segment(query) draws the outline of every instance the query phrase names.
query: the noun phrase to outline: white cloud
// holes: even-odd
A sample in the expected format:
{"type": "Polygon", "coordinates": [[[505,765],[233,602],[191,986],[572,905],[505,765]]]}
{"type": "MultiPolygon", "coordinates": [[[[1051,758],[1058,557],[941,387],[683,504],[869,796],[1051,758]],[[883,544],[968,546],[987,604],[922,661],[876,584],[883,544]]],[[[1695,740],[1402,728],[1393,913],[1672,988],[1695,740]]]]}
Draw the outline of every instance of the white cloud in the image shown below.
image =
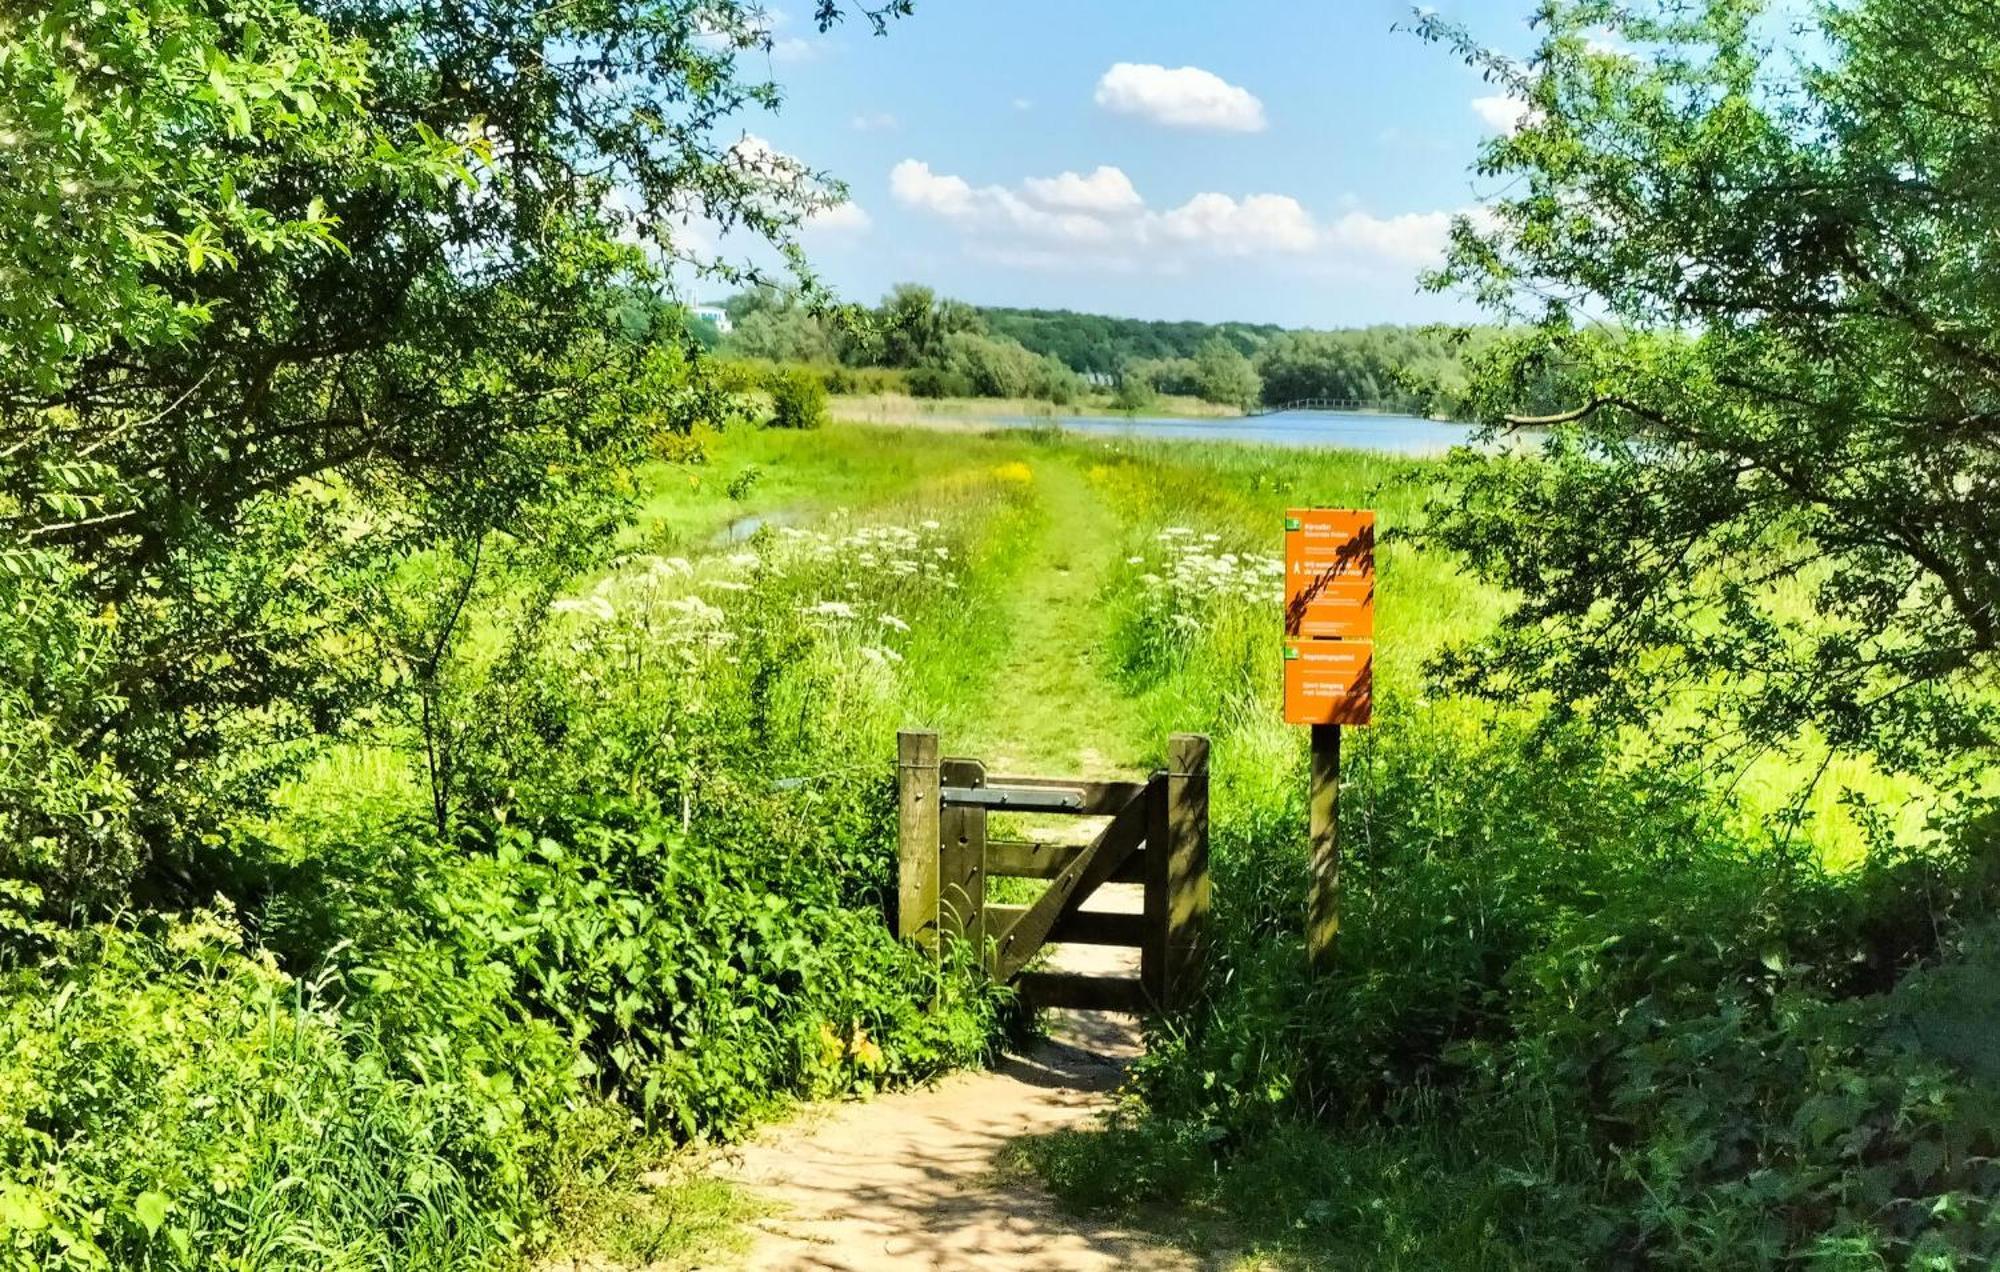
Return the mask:
{"type": "Polygon", "coordinates": [[[1121,169],[1102,165],[1086,175],[1068,171],[1053,177],[1025,179],[1016,186],[973,185],[959,176],[936,172],[924,161],[905,159],[890,172],[890,192],[898,204],[950,224],[964,235],[967,249],[985,259],[1031,268],[1082,268],[1176,272],[1204,259],[1287,261],[1305,269],[1405,275],[1441,261],[1454,212],[1445,210],[1378,216],[1345,198],[1322,217],[1290,195],[1266,192],[1237,196],[1211,191],[1197,193],[1178,205],[1151,209],[1121,169]]]}
{"type": "Polygon", "coordinates": [[[1192,66],[1171,69],[1158,65],[1117,62],[1097,82],[1095,103],[1113,112],[1141,117],[1171,127],[1237,132],[1258,132],[1267,126],[1262,102],[1246,89],[1231,84],[1208,71],[1192,66]]]}
{"type": "Polygon", "coordinates": [[[823,208],[811,213],[806,222],[808,228],[848,234],[858,234],[866,232],[872,225],[872,217],[859,205],[850,201],[823,208]]]}
{"type": "Polygon", "coordinates": [[[1327,241],[1338,248],[1354,253],[1421,268],[1433,266],[1441,260],[1447,243],[1453,213],[1444,211],[1404,214],[1381,219],[1355,209],[1346,213],[1329,224],[1326,230],[1327,241]]]}
{"type": "Polygon", "coordinates": [[[961,177],[934,174],[927,163],[907,158],[895,165],[890,174],[891,196],[904,205],[953,219],[961,219],[971,215],[976,208],[972,188],[961,177]]]}
{"type": "Polygon", "coordinates": [[[1490,130],[1507,135],[1517,132],[1528,116],[1530,108],[1528,103],[1518,98],[1505,95],[1494,95],[1475,98],[1470,105],[1490,130]]]}
{"type": "Polygon", "coordinates": [[[1158,216],[1159,230],[1169,239],[1199,245],[1225,255],[1242,256],[1272,253],[1297,253],[1311,251],[1319,242],[1319,231],[1310,214],[1295,198],[1273,194],[1251,194],[1239,202],[1225,194],[1208,192],[1195,195],[1184,204],[1158,216]]]}
{"type": "Polygon", "coordinates": [[[1025,196],[1036,204],[1052,210],[1103,213],[1118,213],[1136,210],[1143,206],[1143,200],[1121,169],[1111,166],[1100,166],[1087,176],[1066,171],[1053,178],[1027,178],[1022,184],[1025,196]]]}
{"type": "Polygon", "coordinates": [[[1024,97],[1015,97],[1012,101],[1012,105],[1015,110],[1024,112],[1032,109],[1033,105],[1032,100],[1024,97]]]}
{"type": "Polygon", "coordinates": [[[890,131],[899,127],[899,119],[891,112],[864,112],[851,117],[850,126],[857,131],[890,131]]]}

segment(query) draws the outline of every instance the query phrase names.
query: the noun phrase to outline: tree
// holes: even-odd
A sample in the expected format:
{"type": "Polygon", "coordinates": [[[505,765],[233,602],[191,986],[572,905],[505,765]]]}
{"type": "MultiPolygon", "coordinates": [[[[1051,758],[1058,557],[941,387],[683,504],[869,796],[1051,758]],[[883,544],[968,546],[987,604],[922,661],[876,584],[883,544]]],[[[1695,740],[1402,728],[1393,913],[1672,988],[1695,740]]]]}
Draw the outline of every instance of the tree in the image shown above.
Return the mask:
{"type": "Polygon", "coordinates": [[[1481,51],[1460,29],[1423,17],[1422,32],[1452,45],[1528,107],[1520,130],[1486,145],[1478,169],[1501,194],[1482,221],[1459,220],[1438,286],[1465,287],[1499,314],[1534,323],[1480,359],[1471,400],[1495,429],[1540,423],[1553,431],[1539,456],[1459,455],[1449,493],[1434,506],[1433,535],[1522,599],[1498,636],[1443,665],[1457,684],[1508,699],[1546,689],[1571,709],[1613,723],[1650,721],[1694,701],[1711,758],[1817,736],[1938,777],[1992,759],[2000,633],[2000,276],[1990,266],[2000,235],[2000,117],[1991,109],[1994,68],[2000,65],[2000,9],[1985,5],[1873,0],[1825,8],[1813,29],[1781,55],[1761,5],[1738,0],[1632,6],[1601,0],[1549,0],[1540,9],[1541,44],[1525,64],[1481,51]],[[1554,392],[1567,398],[1561,411],[1531,405],[1554,392]]]}
{"type": "Polygon", "coordinates": [[[879,364],[891,367],[913,367],[927,363],[940,363],[946,358],[946,339],[954,334],[979,332],[982,328],[977,312],[963,302],[938,298],[931,288],[909,283],[897,284],[879,307],[875,315],[879,337],[879,364]]]}
{"type": "Polygon", "coordinates": [[[780,362],[823,363],[835,361],[835,345],[822,324],[801,305],[781,309],[760,309],[738,320],[724,343],[729,354],[780,362]]]}
{"type": "Polygon", "coordinates": [[[191,877],[201,841],[323,738],[392,697],[420,700],[428,729],[438,681],[467,598],[501,556],[575,562],[621,513],[626,470],[647,435],[720,410],[678,328],[649,322],[635,339],[621,320],[667,256],[686,256],[676,228],[691,214],[766,237],[796,261],[793,231],[838,188],[791,160],[725,137],[721,125],[745,105],[776,105],[776,86],[738,77],[737,56],[771,45],[762,11],[734,0],[601,0],[569,5],[497,0],[470,9],[423,0],[157,0],[142,9],[47,0],[13,11],[0,36],[0,621],[0,853],[14,870],[74,894],[113,896],[147,859],[155,882],[191,877]]]}
{"type": "Polygon", "coordinates": [[[1246,409],[1258,401],[1262,391],[1262,383],[1250,360],[1219,334],[1205,342],[1195,356],[1195,385],[1197,394],[1206,401],[1246,409]]]}

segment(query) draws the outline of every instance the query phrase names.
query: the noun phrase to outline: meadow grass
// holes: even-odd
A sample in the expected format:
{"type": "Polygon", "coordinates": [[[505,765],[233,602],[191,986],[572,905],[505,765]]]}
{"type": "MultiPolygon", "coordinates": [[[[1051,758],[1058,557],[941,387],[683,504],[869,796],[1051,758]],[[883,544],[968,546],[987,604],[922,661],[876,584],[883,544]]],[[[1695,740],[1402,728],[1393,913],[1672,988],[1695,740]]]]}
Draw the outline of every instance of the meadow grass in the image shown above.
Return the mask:
{"type": "MultiPolygon", "coordinates": [[[[1353,848],[1365,856],[1374,827],[1408,811],[1372,807],[1373,773],[1397,768],[1463,803],[1470,795],[1450,784],[1534,779],[1529,766],[1478,775],[1452,770],[1448,745],[1428,770],[1397,756],[1419,720],[1430,738],[1481,739],[1507,723],[1506,709],[1428,696],[1423,664],[1447,643],[1476,636],[1505,613],[1506,599],[1412,537],[1437,486],[1433,465],[1378,454],[1079,437],[1050,430],[984,432],[837,423],[815,431],[743,430],[711,439],[707,462],[650,467],[630,546],[686,559],[687,582],[728,573],[728,558],[822,535],[839,545],[869,527],[943,526],[961,586],[948,600],[902,611],[901,661],[862,680],[795,667],[782,673],[777,710],[828,737],[799,743],[805,768],[868,773],[887,765],[896,727],[938,728],[949,753],[979,755],[1000,768],[1061,774],[1143,772],[1159,762],[1168,733],[1201,730],[1214,736],[1218,873],[1239,910],[1275,914],[1274,957],[1289,957],[1298,938],[1291,887],[1304,851],[1300,775],[1305,733],[1279,719],[1279,602],[1252,587],[1193,607],[1179,625],[1148,582],[1177,542],[1241,562],[1246,580],[1282,551],[1282,511],[1295,505],[1362,506],[1378,510],[1378,705],[1385,727],[1351,736],[1353,848]],[[748,516],[767,528],[744,537],[727,529],[748,516]]],[[[1313,1266],[1285,1232],[1257,1227],[1261,1217],[1350,1233],[1353,1246],[1327,1255],[1416,1265],[1446,1249],[1478,1266],[1496,1192],[1466,1145],[1433,1131],[1432,1142],[1330,1136],[1293,1126],[1245,1147],[1218,1183],[1208,1144],[1062,1137],[1032,1150],[1039,1168],[1072,1199],[1088,1203],[1107,1150],[1123,1161],[1114,1199],[1177,1197],[1178,1209],[1154,1218],[1199,1245],[1247,1252],[1248,1266],[1313,1266]]],[[[742,1220],[741,1199],[697,1180],[680,1161],[658,1190],[637,1195],[600,1173],[559,1206],[561,1247],[671,1265],[703,1258],[742,1220]]],[[[362,801],[414,811],[425,807],[418,753],[387,728],[327,756],[289,793],[288,810],[362,801]]],[[[1857,760],[1830,767],[1810,833],[1828,858],[1854,859],[1860,840],[1836,802],[1843,785],[1885,802],[1899,792],[1857,760]]],[[[1736,784],[1743,819],[1753,822],[1781,805],[1806,773],[1797,763],[1766,756],[1736,784]]],[[[764,617],[795,624],[797,602],[842,594],[870,615],[893,605],[894,579],[873,573],[850,592],[801,593],[764,617]]],[[[575,581],[577,599],[595,594],[616,571],[575,581]]],[[[666,731],[703,727],[668,713],[666,731]]]]}
{"type": "MultiPolygon", "coordinates": [[[[1182,526],[1219,536],[1219,550],[1276,557],[1282,551],[1282,514],[1293,506],[1371,507],[1378,513],[1377,676],[1384,710],[1439,710],[1426,694],[1424,664],[1446,644],[1479,636],[1505,613],[1506,597],[1414,541],[1438,480],[1435,463],[1370,452],[1296,449],[1229,443],[1090,438],[1052,432],[960,431],[838,422],[813,431],[739,430],[718,438],[700,469],[661,465],[651,472],[639,520],[694,548],[722,547],[721,528],[746,515],[804,525],[842,510],[879,517],[913,516],[1011,464],[1027,467],[1031,496],[981,536],[986,592],[928,646],[938,654],[913,676],[909,719],[1028,763],[1129,769],[1156,763],[1169,732],[1228,727],[1233,745],[1216,759],[1221,780],[1268,783],[1303,745],[1303,733],[1279,719],[1277,605],[1273,603],[1254,678],[1227,722],[1214,715],[1217,687],[1245,673],[1199,653],[1167,674],[1119,685],[1114,648],[1119,620],[1111,594],[1164,528],[1182,526]],[[724,493],[729,477],[754,464],[764,475],[745,500],[724,493]]],[[[1841,755],[1823,764],[1808,740],[1794,754],[1766,753],[1718,776],[1733,786],[1747,824],[1777,815],[1811,782],[1804,831],[1830,863],[1855,864],[1865,847],[1847,802],[1854,798],[1908,830],[1921,820],[1919,786],[1878,772],[1866,757],[1841,755]]]]}

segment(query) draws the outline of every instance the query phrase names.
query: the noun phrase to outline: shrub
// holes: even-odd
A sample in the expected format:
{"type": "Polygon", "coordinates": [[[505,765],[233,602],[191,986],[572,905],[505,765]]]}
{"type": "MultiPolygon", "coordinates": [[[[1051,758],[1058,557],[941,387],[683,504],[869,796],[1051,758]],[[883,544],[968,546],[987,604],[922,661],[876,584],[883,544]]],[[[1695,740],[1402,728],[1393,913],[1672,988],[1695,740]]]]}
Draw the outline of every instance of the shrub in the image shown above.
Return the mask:
{"type": "Polygon", "coordinates": [[[910,368],[906,373],[909,390],[913,396],[932,399],[976,396],[976,387],[970,378],[956,369],[932,365],[921,365],[910,368]]]}
{"type": "Polygon", "coordinates": [[[739,502],[748,499],[763,476],[763,471],[759,466],[753,464],[742,467],[726,484],[726,493],[731,500],[739,502]]]}
{"type": "Polygon", "coordinates": [[[1113,397],[1113,405],[1119,410],[1135,412],[1157,408],[1159,395],[1151,382],[1143,375],[1135,372],[1128,372],[1119,378],[1113,397]]]}
{"type": "Polygon", "coordinates": [[[61,936],[36,972],[15,974],[0,1005],[0,1268],[195,1268],[218,1266],[481,1268],[534,1237],[551,1166],[588,1117],[570,1072],[572,1054],[554,1030],[487,1009],[470,1017],[447,1014],[451,985],[416,1012],[430,1022],[423,1031],[396,1035],[341,1007],[327,980],[299,981],[250,947],[225,910],[131,927],[104,925],[61,936]]]}
{"type": "Polygon", "coordinates": [[[1881,855],[1860,874],[1827,875],[1802,852],[1741,835],[1693,774],[1625,769],[1601,740],[1438,706],[1421,717],[1378,703],[1378,724],[1350,756],[1343,802],[1343,938],[1331,973],[1306,978],[1298,920],[1306,890],[1296,794],[1281,808],[1238,810],[1217,826],[1218,940],[1209,1003],[1158,1035],[1136,1072],[1147,1112],[1096,1145],[1066,1141],[1049,1160],[1078,1196],[1134,1201],[1224,1189],[1213,1168],[1290,1172],[1287,1242],[1449,1263],[1470,1243],[1502,1265],[1733,1267],[1800,1263],[1984,1265],[2000,1253],[2000,1219],[1988,1204],[2000,1175],[2000,1090],[1968,1062],[1989,1035],[1994,941],[1955,916],[1984,913],[1991,896],[1967,859],[1881,855]],[[1401,1198],[1415,1177],[1454,1201],[1434,1233],[1399,1230],[1348,1197],[1401,1198]]]}
{"type": "Polygon", "coordinates": [[[808,369],[800,367],[787,367],[772,373],[766,381],[766,387],[771,397],[773,413],[770,423],[773,427],[799,429],[817,428],[826,422],[827,414],[827,391],[819,376],[808,369]]]}

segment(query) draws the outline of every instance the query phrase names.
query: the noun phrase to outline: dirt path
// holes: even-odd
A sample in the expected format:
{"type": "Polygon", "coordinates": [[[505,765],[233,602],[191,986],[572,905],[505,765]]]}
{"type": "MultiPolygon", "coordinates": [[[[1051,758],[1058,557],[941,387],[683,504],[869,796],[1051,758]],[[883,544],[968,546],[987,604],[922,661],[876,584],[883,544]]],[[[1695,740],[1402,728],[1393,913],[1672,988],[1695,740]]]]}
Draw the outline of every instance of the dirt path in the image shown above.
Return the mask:
{"type": "Polygon", "coordinates": [[[968,1272],[1094,1272],[1113,1269],[1193,1269],[1197,1261],[1130,1229],[1064,1212],[1030,1180],[998,1169],[1000,1152],[1012,1139],[1085,1121],[1102,1107],[1136,1044],[1129,1024],[1115,1018],[1074,1013],[1033,1055],[1009,1058],[996,1070],[958,1074],[929,1089],[891,1094],[865,1104],[838,1105],[772,1128],[743,1149],[728,1173],[757,1198],[774,1204],[780,1213],[760,1222],[741,1266],[761,1272],[890,1272],[964,1269],[968,1272]]]}
{"type": "MultiPolygon", "coordinates": [[[[1032,1180],[1000,1170],[1000,1153],[1011,1140],[1085,1122],[1104,1107],[1141,1042],[1135,1020],[1112,1013],[1050,1012],[1050,1041],[989,1071],[956,1074],[931,1089],[893,1093],[867,1103],[826,1106],[767,1129],[734,1157],[727,1174],[777,1212],[759,1224],[742,1266],[762,1272],[896,1272],[901,1269],[1034,1272],[1196,1268],[1194,1258],[1126,1228],[1065,1213],[1032,1180]]],[[[1052,457],[1034,465],[1036,486],[1045,513],[1034,555],[1012,596],[1008,621],[1016,639],[992,675],[995,686],[1017,686],[1005,712],[981,723],[962,744],[999,771],[1100,776],[1139,771],[1148,752],[1128,705],[1111,686],[1098,592],[1119,548],[1119,525],[1071,464],[1052,457]]],[[[1050,966],[1100,974],[1136,972],[1136,951],[1096,947],[1055,947],[1050,966]]],[[[1137,910],[1137,887],[1105,888],[1089,908],[1137,910]]]]}

